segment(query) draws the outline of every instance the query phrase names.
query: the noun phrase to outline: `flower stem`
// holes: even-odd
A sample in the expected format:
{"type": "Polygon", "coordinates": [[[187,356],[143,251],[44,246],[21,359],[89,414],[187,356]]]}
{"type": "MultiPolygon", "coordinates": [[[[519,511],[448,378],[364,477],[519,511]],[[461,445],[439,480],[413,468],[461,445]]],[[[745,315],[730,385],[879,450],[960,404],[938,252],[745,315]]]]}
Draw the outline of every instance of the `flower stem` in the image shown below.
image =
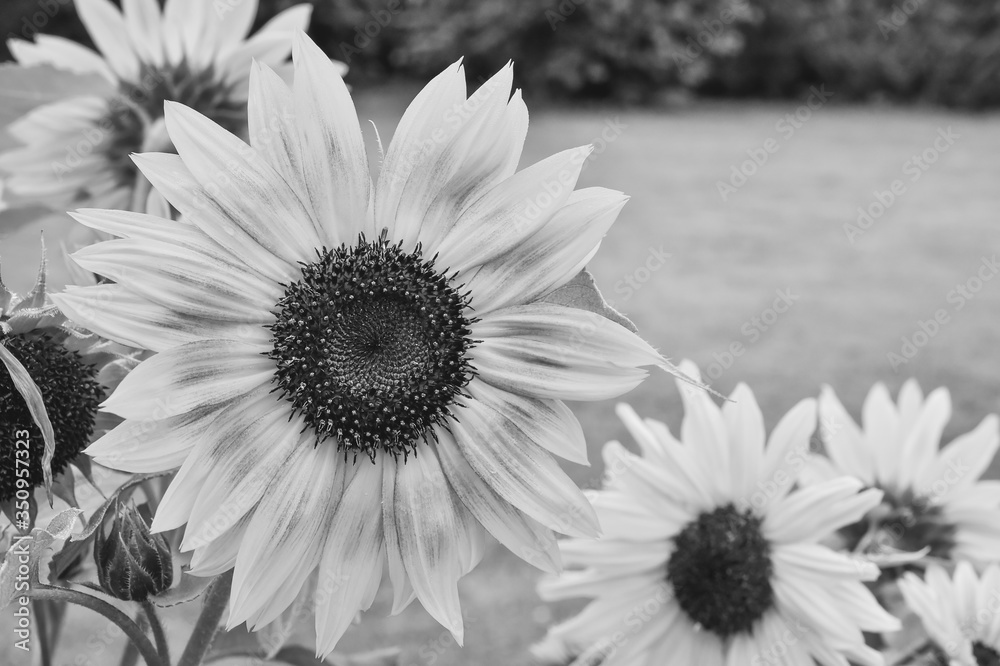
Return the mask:
{"type": "Polygon", "coordinates": [[[220,620],[227,605],[232,584],[232,569],[216,578],[207,590],[201,614],[198,619],[180,660],[177,666],[200,666],[207,655],[219,627],[220,620]]]}
{"type": "Polygon", "coordinates": [[[169,647],[163,627],[155,608],[151,601],[148,599],[141,602],[142,608],[146,615],[154,637],[157,651],[161,658],[164,664],[170,664],[169,651],[169,647]]]}
{"type": "MultiPolygon", "coordinates": [[[[119,666],[136,666],[139,658],[139,652],[134,643],[128,642],[119,662],[119,666]]],[[[141,613],[136,616],[136,622],[140,629],[145,633],[147,626],[144,616],[141,613]]]]}
{"type": "Polygon", "coordinates": [[[76,590],[40,584],[35,584],[30,591],[30,596],[35,599],[74,603],[99,613],[118,626],[136,646],[148,666],[166,666],[160,659],[153,646],[138,625],[124,613],[108,603],[98,598],[76,590]]]}
{"type": "Polygon", "coordinates": [[[40,657],[42,666],[51,666],[52,660],[52,650],[54,646],[50,642],[50,638],[51,628],[49,624],[48,608],[46,603],[37,599],[32,599],[32,610],[36,621],[38,625],[38,631],[40,650],[40,657]]]}
{"type": "Polygon", "coordinates": [[[890,666],[903,666],[906,664],[912,664],[917,663],[917,659],[932,652],[934,646],[932,640],[926,640],[918,644],[894,660],[890,666]]]}

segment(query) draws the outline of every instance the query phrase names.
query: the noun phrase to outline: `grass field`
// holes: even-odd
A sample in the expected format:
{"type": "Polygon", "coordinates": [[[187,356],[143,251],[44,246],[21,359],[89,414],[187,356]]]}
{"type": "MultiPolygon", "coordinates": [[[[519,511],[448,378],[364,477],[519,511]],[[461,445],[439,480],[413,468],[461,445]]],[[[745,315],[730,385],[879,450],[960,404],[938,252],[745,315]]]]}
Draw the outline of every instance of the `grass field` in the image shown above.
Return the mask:
{"type": "MultiPolygon", "coordinates": [[[[988,261],[1000,250],[1000,119],[994,116],[969,116],[941,112],[824,106],[796,128],[786,118],[798,105],[698,105],[670,112],[603,109],[546,109],[533,114],[522,166],[574,145],[604,141],[581,177],[580,186],[600,185],[624,191],[632,197],[590,268],[609,299],[632,318],[646,338],[672,359],[690,358],[712,372],[711,385],[725,394],[743,380],[756,392],[769,427],[795,403],[829,382],[855,416],[870,385],[883,380],[895,392],[906,377],[916,377],[926,390],[943,384],[951,388],[955,414],[944,436],[949,440],[1000,408],[1000,343],[996,331],[1000,309],[1000,279],[975,280],[996,277],[988,261]],[[896,201],[852,243],[843,229],[898,179],[896,201]],[[729,180],[732,169],[750,158],[747,151],[768,159],[723,202],[717,182],[729,180]],[[915,356],[894,369],[887,354],[902,354],[903,336],[912,341],[916,332],[915,356]],[[792,304],[776,317],[770,311],[780,291],[792,304]],[[920,336],[921,321],[942,320],[934,336],[920,336]],[[937,157],[925,170],[911,159],[931,149],[937,157]],[[951,144],[935,138],[951,129],[951,144]],[[736,342],[741,354],[725,356],[736,342]],[[962,284],[971,299],[954,290],[962,284]]],[[[463,605],[467,614],[466,647],[463,651],[417,606],[389,619],[385,589],[375,607],[342,643],[347,649],[403,644],[406,665],[523,664],[526,647],[541,635],[551,613],[534,595],[535,572],[496,547],[463,583],[463,605]]],[[[625,436],[610,403],[573,405],[586,427],[594,467],[569,469],[581,486],[599,485],[601,444],[625,436]]],[[[24,288],[30,281],[38,255],[38,223],[4,236],[0,245],[7,282],[24,288]]],[[[679,398],[670,380],[657,374],[626,398],[640,413],[679,423],[679,398]]],[[[362,118],[373,118],[387,142],[408,97],[373,91],[358,95],[362,118]]],[[[80,623],[71,631],[85,643],[98,624],[75,613],[80,623]]],[[[67,225],[55,220],[44,223],[51,245],[67,225]]],[[[72,664],[75,654],[68,635],[57,664],[72,664]]],[[[187,619],[173,612],[167,621],[183,625],[187,619]]]]}

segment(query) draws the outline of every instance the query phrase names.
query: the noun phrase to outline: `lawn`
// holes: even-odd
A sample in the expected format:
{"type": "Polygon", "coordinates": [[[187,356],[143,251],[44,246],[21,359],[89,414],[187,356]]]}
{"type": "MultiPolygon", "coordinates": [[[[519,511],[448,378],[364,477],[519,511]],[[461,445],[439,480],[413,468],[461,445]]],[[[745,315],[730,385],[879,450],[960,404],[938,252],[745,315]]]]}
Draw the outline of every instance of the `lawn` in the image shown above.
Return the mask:
{"type": "MultiPolygon", "coordinates": [[[[645,338],[674,360],[688,357],[710,372],[710,384],[725,394],[742,380],[754,388],[769,427],[799,399],[816,395],[823,382],[832,385],[855,416],[870,385],[884,380],[894,393],[907,377],[916,377],[926,390],[943,384],[951,389],[955,414],[944,436],[949,440],[1000,407],[1000,345],[994,332],[1000,309],[1000,282],[990,261],[1000,250],[1000,187],[1000,123],[996,117],[882,108],[841,107],[832,102],[807,115],[795,105],[697,105],[668,112],[603,108],[539,109],[533,114],[522,166],[563,149],[595,141],[603,145],[582,174],[580,186],[600,185],[624,191],[632,197],[590,268],[611,302],[632,318],[645,338]],[[745,182],[721,195],[719,185],[753,155],[762,163],[745,182]],[[859,207],[872,208],[872,222],[849,239],[844,224],[857,224],[859,207]],[[896,199],[879,215],[878,200],[896,199]]],[[[481,566],[463,581],[467,647],[462,651],[416,604],[398,617],[387,619],[388,597],[384,589],[375,607],[341,644],[349,649],[398,644],[406,646],[404,665],[523,664],[526,647],[541,635],[552,614],[534,594],[535,571],[494,546],[481,566]]],[[[30,281],[38,255],[38,228],[44,225],[51,249],[68,224],[51,219],[5,235],[0,246],[7,283],[24,288],[30,281]]],[[[574,405],[586,429],[594,466],[568,469],[581,486],[599,486],[601,445],[611,439],[628,440],[609,403],[574,405]]],[[[668,377],[658,373],[626,398],[640,413],[679,424],[679,397],[668,377]]],[[[358,93],[361,117],[374,119],[386,143],[408,97],[378,91],[358,93]]],[[[75,614],[81,623],[71,631],[85,644],[99,624],[75,614]]],[[[67,636],[58,664],[77,663],[67,636]]],[[[93,647],[84,647],[96,665],[106,663],[93,647]]],[[[63,269],[52,267],[55,282],[65,279],[63,269]]],[[[187,620],[173,612],[168,621],[180,625],[187,620]]]]}

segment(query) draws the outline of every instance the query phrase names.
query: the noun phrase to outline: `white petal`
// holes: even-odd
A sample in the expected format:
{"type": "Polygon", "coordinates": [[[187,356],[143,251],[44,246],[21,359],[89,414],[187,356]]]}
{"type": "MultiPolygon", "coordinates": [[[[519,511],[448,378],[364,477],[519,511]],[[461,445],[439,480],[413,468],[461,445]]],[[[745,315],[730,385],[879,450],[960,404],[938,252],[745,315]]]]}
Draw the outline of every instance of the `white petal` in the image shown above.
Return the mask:
{"type": "Polygon", "coordinates": [[[446,114],[452,113],[466,102],[465,72],[460,63],[455,63],[436,76],[423,88],[409,105],[399,122],[384,158],[377,183],[375,201],[375,223],[377,228],[388,227],[392,238],[403,241],[407,245],[415,244],[421,220],[415,216],[397,215],[400,199],[410,177],[436,153],[454,130],[453,126],[445,123],[446,114]]]}
{"type": "Polygon", "coordinates": [[[293,35],[299,31],[304,31],[308,28],[313,8],[310,3],[303,3],[284,10],[273,17],[245,42],[234,49],[223,59],[220,69],[229,73],[229,82],[234,83],[249,72],[250,63],[254,60],[271,67],[276,67],[287,59],[292,50],[293,35]]]}
{"type": "Polygon", "coordinates": [[[456,223],[438,248],[440,264],[461,271],[483,264],[504,254],[524,241],[550,221],[557,211],[564,206],[575,186],[584,162],[593,150],[592,145],[564,151],[526,168],[500,183],[465,208],[456,223]]]}
{"type": "Polygon", "coordinates": [[[824,385],[819,399],[820,431],[826,449],[826,453],[842,472],[861,479],[869,485],[874,482],[875,474],[874,451],[869,449],[867,441],[860,429],[849,415],[831,387],[824,385]]]}
{"type": "MultiPolygon", "coordinates": [[[[901,446],[901,460],[906,460],[905,464],[899,465],[898,482],[902,487],[909,487],[922,478],[937,457],[942,433],[951,415],[951,406],[950,395],[946,388],[939,388],[930,393],[901,446]]],[[[901,428],[900,436],[906,432],[901,428]]]]}
{"type": "Polygon", "coordinates": [[[167,401],[168,409],[178,414],[203,406],[215,405],[245,394],[257,387],[268,385],[274,376],[274,363],[260,355],[259,349],[232,340],[213,340],[196,342],[179,346],[160,353],[140,363],[122,382],[112,396],[105,401],[104,408],[124,418],[144,419],[155,418],[163,401],[167,401]]]}
{"type": "Polygon", "coordinates": [[[274,321],[272,310],[282,295],[281,288],[231,264],[221,264],[204,255],[168,243],[143,240],[119,239],[84,247],[72,255],[73,260],[85,269],[110,278],[127,289],[158,305],[183,315],[238,323],[263,325],[274,321]]]}
{"type": "Polygon", "coordinates": [[[234,256],[242,266],[251,267],[277,281],[293,281],[299,277],[296,267],[277,256],[257,240],[254,235],[243,227],[245,222],[208,192],[187,167],[180,156],[170,154],[149,153],[133,155],[133,160],[142,173],[165,198],[182,214],[183,218],[199,227],[202,231],[234,256]]]}
{"type": "Polygon", "coordinates": [[[387,567],[393,590],[393,604],[391,612],[394,615],[402,611],[417,597],[409,580],[402,557],[396,524],[395,507],[395,494],[397,463],[394,458],[386,458],[383,462],[382,504],[383,510],[382,516],[384,527],[384,538],[386,546],[387,567]]]}
{"type": "Polygon", "coordinates": [[[100,464],[111,468],[137,473],[166,471],[181,466],[196,445],[203,439],[212,421],[211,415],[215,410],[198,410],[174,415],[168,408],[169,404],[165,401],[155,419],[126,420],[84,450],[100,464]]]}
{"type": "Polygon", "coordinates": [[[418,598],[431,615],[443,626],[450,631],[459,645],[463,643],[463,624],[457,585],[462,573],[460,546],[457,538],[460,520],[455,502],[436,456],[431,448],[426,447],[397,467],[394,495],[395,524],[403,563],[418,598]]]}
{"type": "Polygon", "coordinates": [[[940,454],[916,484],[918,492],[941,497],[955,495],[971,487],[988,468],[1000,446],[1000,422],[996,415],[989,415],[972,431],[957,437],[941,450],[940,454]],[[946,489],[945,493],[940,493],[942,481],[946,489]]]}
{"type": "Polygon", "coordinates": [[[472,326],[472,336],[483,340],[469,352],[470,361],[486,382],[512,392],[542,398],[585,400],[599,400],[617,396],[633,388],[647,376],[638,366],[663,364],[663,360],[656,351],[635,334],[605,317],[580,309],[545,303],[536,303],[503,309],[490,314],[472,326]]]}
{"type": "Polygon", "coordinates": [[[547,527],[566,534],[594,536],[598,533],[597,518],[590,504],[550,455],[535,443],[544,430],[525,420],[512,421],[502,404],[505,393],[475,382],[467,388],[474,398],[465,403],[451,427],[456,442],[472,469],[498,494],[516,507],[547,527]]]}
{"type": "Polygon", "coordinates": [[[879,483],[892,485],[896,483],[901,452],[898,429],[898,413],[884,384],[878,383],[872,387],[865,400],[862,413],[865,437],[869,450],[874,452],[876,472],[876,479],[879,483]]]}
{"type": "Polygon", "coordinates": [[[760,480],[764,487],[770,488],[772,483],[778,488],[767,500],[771,501],[783,497],[791,488],[805,464],[810,451],[810,438],[816,427],[817,417],[816,400],[809,398],[799,402],[781,419],[770,435],[765,451],[760,480]]]}
{"type": "MultiPolygon", "coordinates": [[[[210,470],[191,508],[182,545],[183,550],[197,548],[215,539],[222,532],[228,529],[274,488],[276,470],[293,462],[301,451],[314,449],[315,442],[310,433],[300,434],[306,427],[301,414],[289,418],[290,406],[276,404],[274,395],[261,390],[252,400],[243,400],[238,413],[219,418],[213,426],[212,439],[197,450],[198,460],[210,470]]],[[[324,480],[324,487],[340,488],[339,476],[324,480]]]]}
{"type": "Polygon", "coordinates": [[[317,598],[316,611],[317,652],[323,659],[332,651],[359,611],[367,609],[371,602],[365,598],[373,580],[377,583],[382,577],[384,544],[382,517],[382,495],[383,473],[381,458],[374,465],[363,459],[356,464],[356,471],[338,504],[333,518],[319,570],[319,585],[324,594],[317,598]]]}
{"type": "Polygon", "coordinates": [[[471,467],[458,448],[450,434],[441,431],[437,448],[442,467],[456,495],[482,525],[499,541],[513,553],[527,562],[547,572],[555,573],[561,569],[561,560],[554,536],[551,531],[513,506],[494,491],[471,467]]]}
{"type": "MultiPolygon", "coordinates": [[[[394,220],[379,220],[393,229],[394,236],[408,247],[418,241],[431,252],[456,223],[465,208],[513,173],[509,155],[512,150],[519,152],[524,139],[521,122],[507,122],[510,115],[517,116],[523,105],[519,95],[509,101],[513,70],[508,65],[487,81],[466,101],[456,108],[446,110],[443,117],[435,119],[439,126],[432,133],[430,142],[424,144],[419,164],[409,164],[409,171],[396,169],[391,177],[405,177],[407,181],[399,193],[394,220]]],[[[526,110],[522,127],[526,131],[526,110]]]]}
{"type": "Polygon", "coordinates": [[[9,50],[19,63],[26,66],[41,64],[48,64],[63,70],[84,74],[98,74],[114,85],[118,85],[118,79],[101,56],[90,49],[70,40],[60,37],[40,34],[36,36],[34,43],[17,39],[8,40],[9,50]]]}
{"type": "Polygon", "coordinates": [[[801,489],[774,503],[765,519],[765,531],[769,539],[783,543],[812,542],[832,533],[843,526],[856,522],[868,511],[878,505],[882,497],[882,492],[875,489],[858,492],[862,487],[860,481],[850,477],[842,477],[835,480],[801,489]]]}
{"type": "Polygon", "coordinates": [[[628,198],[621,193],[603,188],[586,188],[572,193],[564,206],[555,213],[550,221],[506,254],[481,266],[467,282],[468,289],[476,296],[477,316],[483,316],[495,310],[520,303],[529,303],[566,284],[582,270],[605,234],[614,222],[628,198]]]}
{"type": "Polygon", "coordinates": [[[120,11],[107,0],[76,0],[75,5],[80,18],[94,42],[104,55],[109,65],[119,77],[132,81],[137,79],[139,71],[139,61],[124,36],[128,35],[128,28],[120,11]]]}
{"type": "Polygon", "coordinates": [[[236,339],[251,344],[265,345],[269,343],[269,332],[260,325],[234,324],[214,319],[185,316],[155,304],[115,284],[106,284],[86,288],[68,287],[66,291],[50,296],[66,316],[76,323],[101,336],[132,347],[158,352],[180,345],[200,340],[217,339],[236,339]]]}
{"type": "Polygon", "coordinates": [[[365,147],[354,104],[338,69],[322,51],[303,33],[295,33],[293,56],[296,70],[294,86],[295,104],[299,124],[302,160],[309,197],[319,222],[326,231],[325,244],[332,246],[356,242],[358,233],[369,228],[371,184],[365,147]]]}
{"type": "Polygon", "coordinates": [[[722,414],[728,436],[728,441],[732,444],[729,448],[732,491],[736,497],[748,497],[755,490],[754,485],[759,478],[759,467],[763,463],[765,436],[763,417],[753,394],[747,385],[740,382],[729,397],[731,401],[723,404],[722,414]]]}
{"type": "Polygon", "coordinates": [[[228,627],[243,622],[270,600],[296,572],[310,571],[319,564],[327,528],[340,492],[335,482],[339,453],[331,446],[310,449],[306,446],[300,448],[284,464],[274,467],[275,477],[268,492],[262,498],[249,525],[238,555],[234,571],[228,627]]]}
{"type": "MultiPolygon", "coordinates": [[[[681,394],[684,410],[681,432],[681,441],[699,453],[693,458],[701,466],[704,478],[713,485],[713,495],[718,502],[725,498],[734,498],[730,481],[730,448],[737,443],[730,443],[720,409],[712,400],[706,391],[676,378],[675,382],[681,394]]],[[[678,365],[681,372],[696,380],[700,380],[700,374],[696,366],[687,360],[678,365]]]]}
{"type": "Polygon", "coordinates": [[[314,233],[313,212],[308,209],[291,187],[257,151],[201,114],[181,104],[169,101],[165,106],[165,121],[170,137],[186,166],[213,200],[261,246],[290,263],[315,260],[315,248],[323,245],[314,233]]]}
{"type": "Polygon", "coordinates": [[[122,0],[122,9],[125,22],[128,27],[128,36],[135,52],[142,61],[156,65],[163,65],[165,55],[162,40],[162,21],[160,8],[157,0],[122,0]]]}

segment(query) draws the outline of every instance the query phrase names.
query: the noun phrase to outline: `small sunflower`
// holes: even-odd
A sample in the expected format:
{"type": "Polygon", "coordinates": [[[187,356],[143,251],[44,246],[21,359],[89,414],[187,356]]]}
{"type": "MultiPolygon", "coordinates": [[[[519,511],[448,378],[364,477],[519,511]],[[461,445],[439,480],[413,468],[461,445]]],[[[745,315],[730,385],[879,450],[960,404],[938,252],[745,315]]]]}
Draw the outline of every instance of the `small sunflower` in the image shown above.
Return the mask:
{"type": "MultiPolygon", "coordinates": [[[[591,497],[605,535],[599,540],[570,539],[559,543],[565,562],[575,570],[541,584],[542,597],[553,599],[585,597],[594,599],[579,615],[552,628],[539,653],[578,656],[607,666],[679,664],[705,666],[744,666],[769,663],[843,665],[848,662],[875,666],[883,663],[880,653],[866,646],[862,631],[892,631],[899,623],[880,607],[862,582],[877,577],[878,567],[819,545],[819,540],[878,504],[881,493],[875,489],[858,493],[861,484],[848,477],[790,493],[817,416],[814,400],[802,400],[778,424],[766,443],[762,416],[751,391],[741,383],[721,410],[704,392],[681,384],[685,413],[678,441],[663,423],[639,417],[625,405],[618,412],[643,453],[632,454],[616,441],[604,448],[606,486],[591,497]]],[[[683,363],[679,368],[689,376],[698,377],[695,366],[683,363]]]]}
{"type": "Polygon", "coordinates": [[[0,281],[0,456],[0,502],[9,516],[17,490],[25,487],[17,481],[25,478],[31,490],[45,486],[47,473],[53,481],[53,492],[74,505],[74,482],[70,463],[79,464],[89,477],[89,460],[77,458],[96,436],[101,436],[120,421],[111,415],[99,413],[99,404],[136,362],[134,351],[72,326],[52,302],[45,288],[45,253],[35,286],[26,296],[18,297],[0,281]],[[50,459],[45,444],[50,433],[54,446],[50,459]]]}
{"type": "Polygon", "coordinates": [[[76,9],[100,53],[58,36],[39,35],[33,43],[13,38],[8,46],[21,66],[45,64],[76,73],[98,75],[108,85],[90,95],[70,98],[38,107],[11,125],[7,130],[24,145],[0,155],[0,172],[6,172],[7,194],[18,204],[33,203],[61,211],[83,205],[142,209],[148,189],[128,156],[136,151],[172,149],[162,125],[164,100],[180,101],[202,112],[232,131],[244,131],[249,72],[252,59],[278,67],[290,53],[292,31],[307,27],[312,7],[303,3],[278,14],[251,37],[247,37],[257,12],[258,0],[215,2],[208,0],[167,0],[162,12],[158,0],[124,0],[121,10],[107,0],[75,0],[76,9]]]}
{"type": "Polygon", "coordinates": [[[881,505],[839,534],[845,548],[876,554],[883,552],[916,552],[927,548],[930,558],[953,560],[968,559],[980,566],[1000,560],[1000,481],[979,479],[992,461],[1000,444],[1000,422],[995,414],[987,416],[975,429],[940,448],[941,435],[952,413],[949,391],[940,387],[924,398],[917,381],[910,379],[901,388],[897,407],[883,383],[874,385],[863,404],[863,428],[855,424],[831,388],[825,386],[820,397],[821,433],[827,457],[812,456],[808,478],[825,479],[846,474],[860,480],[867,487],[878,488],[884,492],[881,505]]]}
{"type": "Polygon", "coordinates": [[[158,508],[153,527],[158,532],[187,524],[182,549],[192,552],[193,573],[210,576],[235,568],[228,624],[262,627],[281,614],[316,569],[318,653],[329,654],[358,611],[370,607],[387,560],[397,611],[415,598],[462,641],[457,581],[480,561],[486,531],[522,556],[551,571],[559,566],[553,530],[580,536],[597,534],[594,510],[552,457],[587,460],[581,425],[561,400],[600,400],[626,392],[646,378],[645,365],[668,367],[658,353],[628,329],[600,315],[545,299],[580,273],[626,200],[620,193],[599,188],[573,189],[590,147],[568,150],[516,173],[527,126],[527,111],[507,66],[467,98],[463,68],[457,64],[436,77],[407,108],[372,185],[359,120],[338,68],[302,33],[295,39],[293,91],[269,67],[255,67],[250,84],[250,146],[183,104],[167,104],[166,126],[179,155],[152,154],[135,157],[144,174],[184,217],[183,223],[124,211],[80,211],[77,220],[122,239],[91,246],[73,255],[83,267],[116,282],[60,294],[56,300],[74,319],[113,339],[158,352],[129,375],[105,405],[127,421],[88,449],[89,454],[127,471],[179,470],[158,508]],[[145,432],[143,447],[130,445],[138,430],[145,432]]]}
{"type": "Polygon", "coordinates": [[[913,572],[905,573],[899,581],[899,588],[907,605],[920,619],[933,644],[932,652],[934,666],[1000,666],[1000,567],[994,564],[987,567],[980,578],[970,563],[963,561],[958,563],[953,578],[939,565],[931,565],[927,570],[923,581],[913,572]]]}

